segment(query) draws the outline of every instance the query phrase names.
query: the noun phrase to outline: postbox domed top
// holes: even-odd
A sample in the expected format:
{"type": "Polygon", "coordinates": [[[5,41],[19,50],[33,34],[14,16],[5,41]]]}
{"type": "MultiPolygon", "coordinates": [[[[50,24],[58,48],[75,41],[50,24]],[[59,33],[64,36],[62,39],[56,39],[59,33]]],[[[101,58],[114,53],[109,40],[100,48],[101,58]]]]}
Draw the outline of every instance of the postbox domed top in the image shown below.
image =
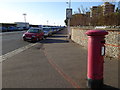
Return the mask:
{"type": "Polygon", "coordinates": [[[89,36],[103,36],[108,34],[108,32],[104,30],[90,30],[85,33],[89,36]]]}

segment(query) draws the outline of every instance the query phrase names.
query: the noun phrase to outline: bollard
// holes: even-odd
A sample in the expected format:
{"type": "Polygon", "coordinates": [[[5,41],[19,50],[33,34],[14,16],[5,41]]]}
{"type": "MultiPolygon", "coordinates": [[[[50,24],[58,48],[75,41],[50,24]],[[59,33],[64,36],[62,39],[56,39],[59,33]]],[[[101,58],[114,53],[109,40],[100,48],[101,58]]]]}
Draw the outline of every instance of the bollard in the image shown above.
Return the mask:
{"type": "Polygon", "coordinates": [[[105,48],[104,43],[105,45],[105,39],[104,41],[105,35],[106,35],[109,33],[104,30],[90,30],[85,33],[88,35],[88,56],[87,71],[87,80],[88,78],[87,82],[87,86],[90,88],[101,88],[103,85],[103,68],[104,58],[105,52],[105,48]]]}

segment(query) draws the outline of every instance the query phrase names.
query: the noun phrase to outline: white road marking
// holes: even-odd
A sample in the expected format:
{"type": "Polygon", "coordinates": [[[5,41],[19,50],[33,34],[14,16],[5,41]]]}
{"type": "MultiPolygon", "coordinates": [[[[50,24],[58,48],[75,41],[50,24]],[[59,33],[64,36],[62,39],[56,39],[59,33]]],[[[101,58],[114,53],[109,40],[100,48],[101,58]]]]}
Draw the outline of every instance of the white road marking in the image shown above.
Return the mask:
{"type": "Polygon", "coordinates": [[[33,46],[37,45],[37,43],[33,43],[35,44],[30,44],[23,47],[17,49],[6,54],[0,56],[0,63],[13,56],[20,53],[25,50],[33,46]]]}
{"type": "Polygon", "coordinates": [[[15,32],[2,32],[1,31],[0,36],[13,34],[18,34],[16,33],[20,34],[18,33],[23,33],[27,31],[17,31],[15,32]]]}

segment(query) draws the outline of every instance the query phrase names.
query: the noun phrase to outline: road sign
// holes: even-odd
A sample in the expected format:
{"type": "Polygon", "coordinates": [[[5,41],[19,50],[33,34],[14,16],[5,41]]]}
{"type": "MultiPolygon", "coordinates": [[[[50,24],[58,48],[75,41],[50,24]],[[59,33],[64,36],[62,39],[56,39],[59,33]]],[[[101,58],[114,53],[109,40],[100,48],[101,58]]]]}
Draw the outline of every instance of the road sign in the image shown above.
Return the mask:
{"type": "Polygon", "coordinates": [[[72,14],[72,9],[71,8],[67,8],[66,11],[66,18],[69,18],[67,19],[71,18],[72,14]]]}

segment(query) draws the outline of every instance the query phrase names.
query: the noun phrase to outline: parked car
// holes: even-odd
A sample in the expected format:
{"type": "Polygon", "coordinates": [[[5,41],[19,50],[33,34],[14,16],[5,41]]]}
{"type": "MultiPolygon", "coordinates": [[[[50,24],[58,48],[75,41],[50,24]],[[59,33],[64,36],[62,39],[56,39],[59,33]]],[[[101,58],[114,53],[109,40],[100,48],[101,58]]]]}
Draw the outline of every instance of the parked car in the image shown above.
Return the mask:
{"type": "Polygon", "coordinates": [[[16,27],[18,28],[18,30],[22,31],[20,30],[24,30],[24,28],[22,27],[16,27]]]}
{"type": "Polygon", "coordinates": [[[47,37],[52,35],[52,32],[50,27],[44,27],[42,28],[44,32],[44,37],[47,37]]]}
{"type": "Polygon", "coordinates": [[[53,34],[58,32],[60,30],[59,27],[52,27],[53,31],[53,34]]]}
{"type": "Polygon", "coordinates": [[[44,37],[48,37],[49,35],[49,31],[48,30],[44,30],[44,37]]]}
{"type": "Polygon", "coordinates": [[[38,28],[31,28],[26,32],[24,33],[22,37],[24,41],[30,41],[34,42],[44,39],[44,33],[42,29],[38,28]]]}
{"type": "Polygon", "coordinates": [[[8,27],[8,31],[14,31],[18,30],[18,28],[13,26],[9,26],[11,27],[8,27]]]}
{"type": "Polygon", "coordinates": [[[7,30],[7,28],[5,27],[0,27],[0,29],[2,32],[6,32],[7,30]]]}

